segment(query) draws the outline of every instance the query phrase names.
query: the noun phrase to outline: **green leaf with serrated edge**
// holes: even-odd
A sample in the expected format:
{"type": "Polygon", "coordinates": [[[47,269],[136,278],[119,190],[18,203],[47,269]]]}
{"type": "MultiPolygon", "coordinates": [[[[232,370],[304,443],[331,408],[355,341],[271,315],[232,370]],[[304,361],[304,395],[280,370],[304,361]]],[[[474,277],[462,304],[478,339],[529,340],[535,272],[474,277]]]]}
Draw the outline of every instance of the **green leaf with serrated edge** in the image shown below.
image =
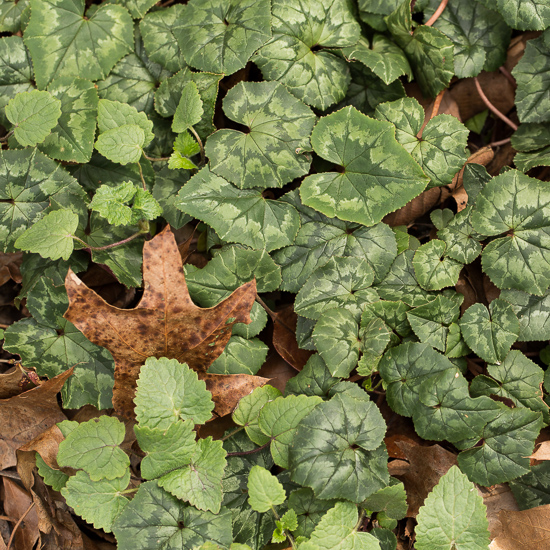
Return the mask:
{"type": "Polygon", "coordinates": [[[488,181],[478,196],[471,217],[471,223],[478,233],[489,236],[506,235],[490,242],[484,249],[482,257],[483,270],[499,288],[512,288],[542,295],[550,284],[549,270],[550,258],[545,244],[550,230],[547,221],[549,211],[550,193],[544,183],[529,177],[515,170],[511,170],[488,181]]]}
{"type": "Polygon", "coordinates": [[[26,9],[29,4],[28,0],[21,0],[18,2],[6,0],[0,4],[0,32],[6,32],[15,33],[21,30],[21,13],[26,9]]]}
{"type": "Polygon", "coordinates": [[[122,4],[126,7],[134,19],[142,19],[145,15],[155,4],[154,0],[122,0],[122,4]]]}
{"type": "Polygon", "coordinates": [[[202,103],[197,86],[194,82],[188,82],[184,87],[177,107],[174,116],[172,124],[172,130],[177,133],[184,132],[199,122],[203,114],[203,108],[202,103]]]}
{"type": "Polygon", "coordinates": [[[175,29],[181,24],[183,13],[185,9],[183,5],[178,4],[158,11],[147,13],[140,23],[140,29],[147,54],[152,61],[160,64],[171,72],[175,72],[186,67],[185,61],[175,35],[175,29]]]}
{"type": "Polygon", "coordinates": [[[174,151],[171,155],[168,164],[168,168],[172,170],[180,169],[191,170],[198,169],[197,165],[192,162],[189,158],[185,157],[178,151],[174,151]]]}
{"type": "Polygon", "coordinates": [[[294,531],[297,529],[298,525],[297,519],[297,515],[295,511],[290,508],[281,518],[281,523],[283,528],[289,531],[294,531]]]}
{"type": "Polygon", "coordinates": [[[287,203],[264,199],[260,192],[255,190],[240,190],[222,178],[213,174],[207,166],[189,180],[178,195],[179,199],[176,204],[179,209],[207,223],[218,233],[221,238],[231,242],[238,242],[254,248],[270,251],[292,244],[299,227],[299,217],[297,211],[287,203]]]}
{"type": "Polygon", "coordinates": [[[344,308],[333,308],[324,311],[320,316],[313,331],[313,337],[317,350],[328,366],[332,375],[338,377],[347,377],[357,364],[361,350],[361,343],[359,337],[359,328],[358,319],[348,310],[344,308]]]}
{"type": "Polygon", "coordinates": [[[260,340],[256,338],[248,340],[239,336],[232,336],[221,355],[210,365],[208,372],[212,374],[244,374],[255,375],[265,362],[269,348],[260,340]]]}
{"type": "Polygon", "coordinates": [[[200,147],[193,136],[187,131],[177,135],[173,145],[174,151],[179,153],[187,157],[192,157],[200,152],[200,147]]]}
{"type": "Polygon", "coordinates": [[[531,471],[516,479],[509,482],[509,486],[520,509],[520,511],[550,504],[550,461],[545,461],[540,464],[531,467],[531,471]]]}
{"type": "Polygon", "coordinates": [[[439,230],[437,234],[439,239],[445,242],[447,246],[445,250],[445,254],[452,259],[464,264],[468,264],[474,261],[479,255],[482,249],[480,241],[483,237],[476,232],[473,228],[470,221],[471,206],[467,206],[465,209],[457,213],[444,228],[439,230]]]}
{"type": "Polygon", "coordinates": [[[455,286],[458,280],[463,264],[445,255],[447,246],[445,242],[437,239],[432,240],[418,248],[413,259],[413,265],[416,277],[421,287],[427,290],[440,290],[446,287],[455,286]]]}
{"type": "Polygon", "coordinates": [[[332,376],[326,364],[319,354],[315,354],[310,357],[306,364],[300,372],[289,380],[285,388],[285,395],[301,395],[326,397],[331,389],[340,379],[332,376]]]}
{"type": "Polygon", "coordinates": [[[411,308],[403,302],[397,301],[395,302],[382,300],[371,304],[367,304],[361,317],[361,328],[364,329],[374,320],[379,319],[383,321],[390,332],[390,341],[392,345],[400,344],[401,339],[408,336],[412,333],[410,325],[407,319],[407,312],[411,308]]]}
{"type": "Polygon", "coordinates": [[[226,462],[225,458],[226,454],[221,441],[215,441],[210,437],[197,441],[189,464],[178,468],[164,475],[158,480],[158,484],[172,494],[182,500],[187,501],[200,510],[207,510],[217,514],[220,510],[223,497],[222,486],[222,479],[226,462]]]}
{"type": "Polygon", "coordinates": [[[399,520],[405,517],[407,512],[408,507],[405,489],[403,483],[394,478],[390,478],[390,485],[379,490],[375,493],[369,496],[365,501],[361,503],[361,507],[374,512],[384,512],[390,518],[399,520]]]}
{"type": "Polygon", "coordinates": [[[297,515],[298,526],[294,533],[296,537],[302,536],[309,537],[317,524],[325,513],[334,506],[335,500],[325,500],[317,499],[311,489],[307,488],[301,488],[290,493],[288,503],[289,508],[295,511],[297,515]]]}
{"type": "Polygon", "coordinates": [[[56,125],[51,132],[39,146],[40,150],[52,158],[65,161],[84,163],[89,161],[92,154],[95,135],[98,100],[97,90],[91,81],[79,78],[61,77],[51,83],[48,87],[48,92],[61,101],[61,115],[56,125]]]}
{"type": "Polygon", "coordinates": [[[162,214],[162,208],[148,190],[138,187],[135,197],[134,197],[131,209],[131,223],[136,224],[141,220],[153,220],[162,214]]]}
{"type": "Polygon", "coordinates": [[[160,83],[172,74],[162,66],[151,61],[146,54],[138,27],[134,27],[134,51],[120,60],[114,67],[106,78],[97,83],[100,98],[109,99],[129,104],[138,110],[147,113],[152,113],[154,106],[154,94],[160,83]]]}
{"type": "Polygon", "coordinates": [[[111,480],[125,475],[130,465],[130,460],[126,453],[118,447],[123,441],[125,433],[124,425],[116,417],[102,416],[80,424],[66,439],[59,444],[59,450],[57,456],[57,461],[60,467],[70,467],[86,471],[93,482],[103,479],[111,480]]]}
{"type": "Polygon", "coordinates": [[[191,217],[181,212],[175,205],[177,198],[177,194],[190,177],[189,173],[171,170],[165,166],[158,171],[155,176],[155,184],[153,188],[152,195],[158,202],[163,210],[163,217],[174,229],[178,229],[191,220],[191,217]]]}
{"type": "Polygon", "coordinates": [[[126,203],[130,202],[138,189],[131,181],[127,181],[115,187],[107,185],[103,185],[98,189],[89,205],[89,209],[97,212],[108,221],[111,225],[127,225],[131,223],[132,215],[132,210],[126,203]]]}
{"type": "Polygon", "coordinates": [[[140,465],[141,476],[148,480],[157,478],[167,473],[190,463],[194,452],[196,435],[193,430],[194,424],[190,418],[182,422],[178,421],[170,425],[167,429],[153,428],[137,425],[134,429],[141,450],[146,453],[140,465]]]}
{"type": "Polygon", "coordinates": [[[516,406],[529,408],[534,411],[541,411],[547,424],[550,420],[549,409],[543,399],[542,387],[544,375],[544,371],[518,350],[511,350],[500,365],[488,365],[487,372],[492,379],[485,376],[476,376],[470,385],[470,392],[473,396],[480,395],[496,395],[510,399],[516,406]]]}
{"type": "Polygon", "coordinates": [[[78,471],[75,475],[70,477],[61,492],[67,503],[74,511],[78,515],[97,529],[102,529],[108,532],[112,531],[114,522],[129,502],[121,493],[127,488],[130,481],[130,473],[129,468],[124,475],[113,480],[105,479],[93,481],[85,471],[78,471]]]}
{"type": "Polygon", "coordinates": [[[550,106],[548,95],[549,86],[544,76],[550,67],[550,49],[542,37],[527,41],[524,54],[512,72],[517,82],[516,103],[519,118],[522,123],[550,121],[548,110],[550,106]]]}
{"type": "Polygon", "coordinates": [[[444,440],[456,442],[481,436],[482,429],[488,422],[497,416],[499,408],[498,404],[487,397],[471,398],[468,392],[468,383],[455,367],[436,374],[422,380],[422,384],[415,387],[419,398],[412,412],[416,432],[424,439],[431,440],[444,440]]]}
{"type": "Polygon", "coordinates": [[[401,300],[412,307],[420,306],[428,303],[434,299],[435,295],[423,289],[418,283],[413,265],[414,250],[407,250],[396,257],[386,277],[374,287],[383,300],[397,301],[401,300]]]}
{"type": "Polygon", "coordinates": [[[437,230],[441,230],[445,228],[449,223],[453,219],[454,215],[453,211],[447,208],[443,209],[439,209],[433,210],[430,214],[430,219],[436,228],[437,230]]]}
{"type": "Polygon", "coordinates": [[[213,125],[213,119],[218,93],[218,87],[223,75],[208,73],[194,73],[190,69],[186,68],[162,82],[155,94],[155,109],[162,117],[170,117],[174,115],[181,97],[182,91],[187,83],[193,82],[197,85],[203,105],[204,113],[200,122],[195,126],[195,130],[203,139],[209,136],[216,129],[213,125]]]}
{"type": "Polygon", "coordinates": [[[271,444],[270,449],[275,463],[280,466],[288,470],[289,464],[289,449],[294,437],[298,423],[318,405],[323,400],[318,396],[292,395],[285,397],[279,397],[272,401],[265,404],[260,411],[259,420],[259,426],[263,433],[271,439],[271,444]]]}
{"type": "Polygon", "coordinates": [[[391,408],[400,415],[410,417],[419,399],[418,392],[422,384],[430,378],[443,371],[450,370],[455,373],[457,368],[445,357],[426,344],[420,343],[406,342],[387,351],[379,364],[379,372],[387,387],[387,400],[391,408]]]}
{"type": "Polygon", "coordinates": [[[543,30],[550,25],[550,8],[545,2],[541,2],[537,0],[497,0],[496,3],[488,0],[481,0],[482,3],[491,9],[495,9],[501,14],[508,25],[514,29],[525,30],[543,30]]]}
{"type": "Polygon", "coordinates": [[[472,352],[463,339],[459,323],[452,323],[449,327],[446,343],[445,356],[452,358],[462,357],[472,352]]]}
{"type": "Polygon", "coordinates": [[[252,1],[225,0],[221,3],[210,0],[202,1],[192,0],[186,7],[181,24],[174,28],[174,33],[186,61],[189,65],[202,71],[231,74],[244,67],[254,52],[270,38],[270,0],[252,1]]]}
{"type": "Polygon", "coordinates": [[[281,187],[296,178],[307,174],[312,160],[302,154],[297,153],[298,149],[310,150],[309,138],[316,120],[314,112],[288,92],[284,86],[276,82],[241,82],[231,89],[225,97],[223,103],[225,115],[248,129],[247,133],[231,129],[222,129],[211,135],[206,144],[206,151],[212,171],[228,180],[239,188],[254,188],[281,187]]]}
{"type": "Polygon", "coordinates": [[[282,395],[279,390],[269,385],[266,385],[256,389],[246,396],[241,399],[232,414],[232,419],[237,425],[244,426],[247,434],[252,441],[258,445],[263,445],[269,442],[270,438],[263,433],[259,426],[259,415],[262,408],[269,402],[282,395]]]}
{"type": "Polygon", "coordinates": [[[32,91],[19,93],[6,105],[5,112],[7,118],[14,126],[15,137],[20,144],[24,146],[34,146],[38,143],[41,143],[56,125],[61,113],[61,101],[45,91],[32,90],[32,91]]]}
{"type": "Polygon", "coordinates": [[[36,80],[38,88],[43,89],[56,77],[65,76],[86,78],[93,80],[104,78],[119,60],[132,49],[132,19],[123,7],[110,4],[101,5],[90,18],[84,17],[85,0],[31,0],[31,18],[25,32],[24,41],[30,52],[36,72],[36,80]]]}
{"type": "Polygon", "coordinates": [[[144,147],[150,143],[154,137],[153,130],[153,124],[143,112],[138,112],[136,108],[126,103],[122,103],[118,101],[113,101],[106,99],[100,99],[98,105],[98,128],[101,133],[129,124],[137,125],[143,130],[145,137],[143,144],[144,147]]]}
{"type": "Polygon", "coordinates": [[[314,151],[325,159],[339,166],[341,171],[317,174],[306,177],[300,188],[300,195],[303,203],[327,215],[369,226],[377,224],[386,215],[404,205],[421,193],[426,187],[427,179],[421,169],[394,137],[394,126],[390,123],[373,120],[350,106],[321,119],[314,129],[311,139],[314,151]]]}
{"type": "Polygon", "coordinates": [[[311,536],[310,542],[316,545],[321,550],[380,550],[380,544],[372,534],[356,531],[359,516],[357,507],[353,504],[349,502],[338,502],[335,506],[325,514],[316,527],[311,536]]]}
{"type": "Polygon", "coordinates": [[[80,424],[76,421],[72,421],[66,420],[59,423],[57,423],[57,425],[61,432],[64,438],[68,437],[79,425],[80,424]]]}
{"type": "Polygon", "coordinates": [[[112,129],[100,134],[95,144],[97,151],[108,159],[121,164],[136,163],[141,158],[145,135],[142,129],[137,124],[128,124],[112,129]]]}
{"type": "Polygon", "coordinates": [[[301,203],[298,189],[283,196],[280,202],[287,202],[296,208],[300,215],[301,226],[293,244],[274,253],[273,258],[281,267],[283,280],[281,289],[296,293],[317,268],[325,264],[334,256],[353,257],[367,261],[375,272],[375,282],[380,282],[387,273],[396,256],[397,250],[395,234],[386,224],[381,223],[369,228],[355,224],[351,224],[335,218],[329,218],[301,203]]]}
{"type": "MultiPolygon", "coordinates": [[[[380,546],[380,550],[397,550],[397,539],[395,534],[391,531],[391,527],[384,528],[380,527],[374,527],[370,533],[371,535],[377,539],[380,546]]],[[[380,526],[382,522],[383,512],[377,516],[377,520],[380,526]]],[[[395,522],[395,520],[390,520],[388,521],[395,522]]]]}
{"type": "Polygon", "coordinates": [[[16,94],[34,89],[33,80],[33,71],[30,57],[21,37],[17,36],[9,36],[0,39],[0,121],[4,127],[9,127],[9,123],[4,112],[4,108],[7,104],[16,94]]]}
{"type": "Polygon", "coordinates": [[[364,399],[356,399],[344,393],[339,393],[329,401],[317,405],[309,415],[302,419],[299,425],[290,450],[290,463],[291,479],[295,482],[312,488],[319,499],[344,498],[360,503],[368,496],[388,484],[387,455],[384,445],[380,445],[386,430],[385,423],[377,407],[369,401],[366,393],[364,399]]]}
{"type": "Polygon", "coordinates": [[[412,329],[420,340],[441,351],[445,351],[449,327],[453,322],[457,321],[460,315],[460,305],[454,301],[439,294],[432,302],[407,312],[407,317],[412,329]]]}
{"type": "Polygon", "coordinates": [[[523,172],[527,172],[533,168],[541,166],[550,166],[550,147],[546,147],[541,150],[527,153],[517,153],[513,160],[516,167],[523,172]]]}
{"type": "Polygon", "coordinates": [[[454,74],[453,52],[454,48],[453,42],[439,30],[425,25],[419,25],[412,32],[411,0],[406,0],[393,13],[384,19],[390,32],[398,45],[403,49],[410,63],[416,79],[423,94],[432,97],[436,96],[440,91],[447,87],[454,74]]]}
{"type": "Polygon", "coordinates": [[[41,219],[52,198],[61,193],[78,187],[75,180],[58,164],[35,149],[0,151],[0,180],[4,183],[0,187],[0,242],[4,252],[15,252],[14,243],[19,236],[36,222],[41,219]]]}
{"type": "Polygon", "coordinates": [[[261,466],[255,465],[250,471],[248,483],[248,492],[249,494],[248,501],[253,510],[260,512],[266,512],[274,506],[282,504],[286,499],[286,494],[282,486],[275,476],[261,466]]]}
{"type": "MultiPolygon", "coordinates": [[[[248,494],[247,487],[249,472],[254,465],[259,465],[269,470],[273,465],[270,452],[266,449],[251,454],[240,456],[228,456],[223,482],[224,495],[223,506],[229,508],[233,517],[233,540],[239,543],[245,543],[256,549],[262,548],[270,539],[275,527],[275,519],[272,513],[260,514],[252,510],[248,503],[248,494]]],[[[250,451],[256,448],[244,432],[239,432],[224,441],[224,447],[229,453],[250,451]]]]}
{"type": "Polygon", "coordinates": [[[202,424],[210,420],[214,404],[210,393],[206,388],[205,382],[198,379],[197,374],[184,363],[180,363],[175,359],[149,357],[141,369],[137,384],[136,396],[134,400],[136,417],[139,424],[152,428],[167,429],[170,425],[178,420],[192,419],[197,424],[202,424]]]}
{"type": "Polygon", "coordinates": [[[377,293],[371,287],[374,277],[374,272],[371,267],[366,261],[356,258],[349,258],[333,257],[327,263],[315,270],[296,297],[294,309],[297,314],[311,319],[318,319],[323,311],[336,307],[343,307],[352,313],[356,317],[360,317],[364,304],[379,300],[377,293]]]}
{"type": "Polygon", "coordinates": [[[66,484],[69,478],[69,476],[60,470],[53,469],[47,464],[38,453],[35,453],[36,466],[40,475],[44,480],[45,483],[50,486],[56,491],[60,491],[66,484]]]}
{"type": "Polygon", "coordinates": [[[226,508],[216,515],[209,512],[201,511],[184,503],[157,485],[156,480],[141,484],[134,498],[116,519],[112,529],[115,535],[120,550],[150,550],[154,548],[168,548],[175,550],[193,550],[208,540],[225,548],[231,544],[231,513],[226,508]]]}
{"type": "Polygon", "coordinates": [[[481,446],[477,446],[461,452],[458,456],[458,463],[462,471],[467,474],[470,480],[481,485],[488,486],[513,480],[529,471],[529,457],[534,448],[534,442],[543,424],[542,414],[525,408],[510,409],[501,403],[501,411],[498,416],[486,425],[481,436],[481,446]]]}
{"type": "Polygon", "coordinates": [[[384,35],[375,33],[370,43],[364,38],[360,38],[358,42],[353,46],[344,48],[343,53],[347,59],[359,61],[368,67],[381,79],[388,85],[403,75],[407,75],[410,81],[412,78],[412,72],[408,61],[402,50],[390,39],[384,35]]]}
{"type": "Polygon", "coordinates": [[[468,308],[462,317],[460,323],[461,332],[467,345],[480,357],[490,363],[499,363],[504,360],[512,344],[516,341],[519,334],[519,322],[513,310],[512,306],[502,299],[495,299],[490,304],[488,309],[481,303],[474,304],[468,308]]]}
{"type": "Polygon", "coordinates": [[[350,46],[356,43],[360,35],[360,27],[354,17],[350,5],[344,0],[333,0],[328,3],[320,3],[313,0],[302,1],[298,5],[290,0],[272,0],[272,30],[273,36],[265,46],[260,49],[254,59],[266,80],[278,80],[288,88],[291,93],[307,104],[322,110],[343,99],[349,82],[349,70],[344,60],[328,50],[350,46]]]}
{"type": "Polygon", "coordinates": [[[40,219],[22,234],[18,238],[14,244],[16,248],[27,251],[38,253],[42,256],[54,260],[62,258],[66,260],[69,258],[74,248],[74,241],[73,236],[78,226],[78,215],[69,210],[55,210],[40,219]]]}
{"type": "Polygon", "coordinates": [[[518,340],[519,342],[542,341],[550,339],[550,293],[546,292],[543,296],[538,296],[515,290],[505,290],[501,292],[500,297],[510,304],[519,321],[520,326],[518,340]]]}
{"type": "Polygon", "coordinates": [[[362,376],[369,376],[377,370],[378,364],[382,357],[385,350],[390,342],[392,335],[391,330],[388,328],[383,320],[379,318],[375,318],[365,324],[362,323],[360,333],[362,349],[362,355],[358,363],[357,369],[357,373],[362,376]]]}
{"type": "Polygon", "coordinates": [[[376,109],[375,118],[393,123],[396,128],[396,139],[412,156],[431,180],[428,188],[450,184],[456,174],[463,166],[467,158],[466,147],[469,131],[455,116],[444,114],[438,115],[429,120],[424,128],[420,140],[417,136],[423,125],[425,115],[424,110],[415,98],[406,98],[392,102],[379,104],[376,109]]]}
{"type": "Polygon", "coordinates": [[[550,127],[548,123],[525,123],[520,125],[511,137],[511,143],[514,149],[519,152],[526,152],[535,151],[550,145],[550,127]]]}
{"type": "MultiPolygon", "coordinates": [[[[460,9],[455,5],[449,6],[449,9],[445,9],[436,21],[433,27],[444,33],[454,44],[454,72],[459,78],[476,77],[482,70],[489,71],[494,71],[506,61],[506,51],[510,40],[511,30],[500,15],[494,11],[494,4],[492,3],[486,7],[475,0],[465,0],[460,3],[460,9]]],[[[423,11],[426,22],[433,15],[439,4],[436,0],[430,0],[427,9],[423,11]]]]}
{"type": "Polygon", "coordinates": [[[296,336],[297,342],[299,348],[312,351],[316,351],[315,345],[312,338],[312,334],[316,321],[312,320],[303,317],[297,316],[296,332],[296,336]]]}
{"type": "Polygon", "coordinates": [[[426,499],[417,516],[416,539],[416,545],[419,550],[436,550],[469,548],[467,550],[485,550],[488,546],[490,539],[486,514],[487,510],[482,497],[464,473],[456,466],[452,466],[446,474],[442,477],[426,499]]]}

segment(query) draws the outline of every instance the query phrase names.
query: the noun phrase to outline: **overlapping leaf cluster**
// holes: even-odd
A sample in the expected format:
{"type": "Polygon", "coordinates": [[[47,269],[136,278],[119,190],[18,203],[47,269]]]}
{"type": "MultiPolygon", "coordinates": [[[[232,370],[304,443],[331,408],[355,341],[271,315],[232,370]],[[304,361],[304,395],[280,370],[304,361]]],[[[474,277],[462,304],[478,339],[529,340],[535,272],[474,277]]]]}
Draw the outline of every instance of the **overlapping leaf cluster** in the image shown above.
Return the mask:
{"type": "MultiPolygon", "coordinates": [[[[69,304],[63,282],[68,269],[83,273],[91,262],[103,266],[127,287],[141,288],[143,238],[169,224],[175,231],[190,223],[200,235],[198,248],[209,261],[204,267],[183,266],[190,294],[197,305],[210,309],[254,277],[258,293],[269,301],[293,299],[298,347],[315,352],[282,392],[267,384],[241,399],[231,418],[241,430],[220,440],[198,437],[193,427],[210,421],[213,399],[191,369],[172,359],[144,359],[135,399],[141,480],[131,479],[123,424],[113,416],[58,425],[65,438],[56,457],[59,467],[79,470],[69,477],[37,457],[39,472],[88,523],[115,534],[120,548],[261,548],[271,540],[305,550],[397,547],[392,530],[407,512],[404,484],[389,476],[384,419],[371,397],[381,390],[394,413],[411,419],[418,437],[455,446],[459,466],[448,473],[418,516],[418,548],[434,549],[432,537],[451,537],[448,525],[469,525],[458,536],[486,541],[483,504],[468,492],[474,486],[510,482],[522,507],[548,504],[548,468],[530,467],[529,458],[541,429],[549,424],[547,352],[526,354],[523,343],[550,340],[550,190],[530,169],[550,165],[550,105],[546,75],[550,66],[550,8],[534,0],[466,0],[448,5],[433,25],[424,25],[439,7],[439,1],[195,0],[166,7],[149,0],[87,3],[83,0],[5,0],[0,3],[0,120],[5,131],[0,152],[0,249],[6,253],[24,251],[21,294],[31,315],[5,330],[4,351],[19,355],[24,365],[49,378],[77,365],[63,392],[64,407],[110,409],[115,365],[108,351],[91,343],[63,315],[69,304]],[[543,31],[529,41],[512,74],[517,83],[516,106],[520,126],[512,137],[516,167],[491,176],[482,166],[469,165],[460,178],[468,197],[464,209],[431,211],[430,236],[387,225],[387,216],[437,188],[453,187],[468,157],[468,128],[453,115],[439,114],[426,121],[424,108],[404,84],[415,81],[421,95],[432,98],[458,80],[497,70],[503,64],[513,30],[543,31]],[[457,286],[466,265],[479,264],[500,297],[465,302],[457,286]],[[377,528],[361,533],[362,517],[369,516],[377,528]],[[454,506],[464,512],[449,518],[441,514],[454,506]]],[[[256,375],[266,360],[268,312],[257,301],[250,310],[251,324],[236,323],[224,352],[209,366],[208,374],[256,375]]]]}

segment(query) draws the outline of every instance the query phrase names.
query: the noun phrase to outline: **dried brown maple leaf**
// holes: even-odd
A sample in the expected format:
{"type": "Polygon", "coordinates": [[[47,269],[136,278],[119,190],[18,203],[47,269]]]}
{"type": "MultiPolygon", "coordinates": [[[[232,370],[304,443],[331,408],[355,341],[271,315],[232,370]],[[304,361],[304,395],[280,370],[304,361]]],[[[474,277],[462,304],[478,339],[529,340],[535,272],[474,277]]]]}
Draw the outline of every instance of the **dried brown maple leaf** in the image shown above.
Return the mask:
{"type": "Polygon", "coordinates": [[[254,280],[239,287],[228,298],[211,308],[200,308],[193,303],[188,292],[180,255],[173,235],[168,227],[144,245],[143,260],[144,293],[135,309],[120,309],[108,304],[69,270],[66,279],[66,287],[69,298],[69,307],[65,315],[90,341],[108,349],[115,359],[115,383],[113,393],[113,405],[118,414],[128,417],[133,416],[136,382],[141,367],[148,357],[165,357],[187,363],[206,383],[207,389],[212,392],[217,415],[222,416],[231,412],[241,397],[268,381],[264,378],[247,375],[216,375],[206,373],[209,366],[223,351],[231,335],[232,326],[236,323],[251,323],[250,312],[256,296],[256,285],[254,280]]]}

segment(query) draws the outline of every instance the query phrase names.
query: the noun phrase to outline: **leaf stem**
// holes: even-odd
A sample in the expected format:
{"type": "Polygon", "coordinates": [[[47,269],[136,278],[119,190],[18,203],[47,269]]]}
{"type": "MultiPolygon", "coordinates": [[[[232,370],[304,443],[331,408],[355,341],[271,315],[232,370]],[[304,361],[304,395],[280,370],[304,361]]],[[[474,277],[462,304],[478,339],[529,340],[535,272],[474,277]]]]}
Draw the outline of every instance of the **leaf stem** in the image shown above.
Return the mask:
{"type": "Polygon", "coordinates": [[[191,125],[189,129],[196,139],[199,145],[200,149],[201,161],[199,166],[203,166],[205,163],[205,152],[204,147],[202,141],[200,137],[196,131],[191,125]]]}
{"type": "Polygon", "coordinates": [[[254,454],[266,448],[271,444],[271,439],[269,442],[261,446],[256,448],[249,451],[242,451],[229,453],[228,452],[226,456],[230,457],[233,456],[242,456],[254,454]]]}
{"type": "Polygon", "coordinates": [[[6,136],[0,137],[0,142],[4,142],[8,140],[13,134],[14,133],[14,129],[10,131],[5,135],[6,136]]]}
{"type": "Polygon", "coordinates": [[[437,20],[443,12],[445,9],[448,2],[448,0],[442,0],[438,7],[432,16],[425,24],[425,26],[432,26],[437,20]]]}
{"type": "Polygon", "coordinates": [[[127,489],[123,491],[118,492],[118,494],[123,495],[123,494],[127,494],[135,492],[140,488],[137,487],[135,488],[133,488],[127,489]]]}
{"type": "Polygon", "coordinates": [[[515,131],[518,129],[518,126],[501,112],[492,104],[484,93],[477,77],[474,77],[474,82],[479,95],[482,100],[489,110],[502,120],[515,131]]]}
{"type": "Polygon", "coordinates": [[[72,239],[76,240],[84,245],[86,249],[93,251],[101,251],[110,249],[127,243],[135,239],[141,235],[147,234],[147,231],[140,230],[129,237],[118,242],[103,246],[99,247],[95,247],[91,246],[83,240],[76,236],[72,234],[72,239]]]}
{"type": "Polygon", "coordinates": [[[142,185],[144,190],[147,191],[147,188],[143,173],[143,171],[140,163],[138,160],[138,166],[140,174],[141,182],[142,180],[142,185]]]}
{"type": "Polygon", "coordinates": [[[354,531],[358,531],[362,524],[365,516],[365,510],[363,509],[361,509],[359,516],[358,521],[355,527],[354,526],[354,531]]]}
{"type": "Polygon", "coordinates": [[[160,157],[158,158],[154,157],[150,157],[144,153],[143,154],[143,155],[147,160],[152,161],[166,161],[170,160],[170,157],[160,157]]]}
{"type": "Polygon", "coordinates": [[[267,313],[274,322],[276,319],[276,315],[265,303],[259,296],[257,293],[255,298],[256,302],[258,302],[267,313]]]}
{"type": "Polygon", "coordinates": [[[245,426],[241,426],[228,434],[220,439],[222,440],[220,441],[225,441],[231,437],[235,434],[243,430],[245,426]]]}
{"type": "Polygon", "coordinates": [[[417,135],[418,140],[422,139],[422,135],[425,128],[429,121],[436,116],[440,108],[441,103],[446,90],[445,88],[435,97],[431,113],[429,118],[425,117],[423,124],[420,130],[417,135]]]}
{"type": "Polygon", "coordinates": [[[489,143],[488,145],[491,147],[498,147],[506,144],[510,142],[511,140],[511,138],[507,138],[502,140],[489,143]]]}
{"type": "Polygon", "coordinates": [[[499,66],[499,71],[506,77],[515,90],[517,88],[517,84],[513,76],[508,70],[505,66],[501,66],[500,68],[499,66]]]}
{"type": "Polygon", "coordinates": [[[31,504],[17,522],[14,527],[7,545],[7,550],[10,550],[13,541],[17,530],[23,521],[24,519],[34,506],[35,504],[33,501],[31,504]]]}

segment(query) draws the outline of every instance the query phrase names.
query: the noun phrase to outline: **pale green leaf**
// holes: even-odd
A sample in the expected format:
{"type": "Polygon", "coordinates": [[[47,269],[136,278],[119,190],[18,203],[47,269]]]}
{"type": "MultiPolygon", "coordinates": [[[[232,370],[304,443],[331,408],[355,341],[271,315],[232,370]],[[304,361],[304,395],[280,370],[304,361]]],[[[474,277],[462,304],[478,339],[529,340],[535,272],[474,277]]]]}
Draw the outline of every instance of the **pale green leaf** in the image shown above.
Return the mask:
{"type": "Polygon", "coordinates": [[[427,290],[440,290],[446,287],[454,286],[457,283],[463,264],[445,255],[447,246],[445,242],[437,239],[432,240],[418,248],[413,259],[413,264],[416,277],[421,287],[427,290]]]}
{"type": "Polygon", "coordinates": [[[97,212],[111,224],[116,225],[127,225],[131,223],[132,215],[132,210],[126,203],[130,202],[136,193],[137,187],[129,181],[127,181],[115,187],[107,185],[103,185],[98,189],[89,205],[89,209],[97,212]]]}
{"type": "Polygon", "coordinates": [[[550,166],[550,147],[545,147],[537,151],[522,153],[517,153],[514,159],[514,163],[518,169],[525,173],[533,168],[541,166],[550,166]]]}
{"type": "Polygon", "coordinates": [[[538,123],[534,122],[521,124],[511,137],[511,143],[514,149],[519,152],[528,152],[543,148],[550,145],[550,129],[548,123],[538,123]]]}
{"type": "Polygon", "coordinates": [[[248,482],[248,492],[249,494],[248,501],[253,510],[260,512],[266,512],[274,506],[282,504],[286,499],[286,494],[282,486],[275,476],[261,466],[255,465],[250,471],[248,482]]]}
{"type": "Polygon", "coordinates": [[[203,113],[203,107],[197,86],[194,82],[188,82],[184,87],[177,107],[173,117],[172,130],[177,133],[185,132],[191,127],[197,124],[201,120],[203,113]]]}
{"type": "Polygon", "coordinates": [[[154,138],[152,121],[148,119],[144,112],[138,112],[136,108],[126,103],[122,103],[119,101],[114,101],[107,99],[100,99],[98,105],[98,115],[97,119],[99,132],[103,133],[128,124],[137,125],[143,130],[145,138],[143,144],[144,147],[150,143],[154,138]]]}
{"type": "Polygon", "coordinates": [[[36,464],[39,474],[43,478],[45,483],[50,486],[56,491],[60,491],[66,484],[69,478],[69,476],[60,470],[52,469],[37,452],[35,455],[36,464]]]}
{"type": "Polygon", "coordinates": [[[131,223],[135,224],[142,220],[153,220],[161,215],[163,212],[162,208],[157,201],[148,190],[143,189],[142,187],[138,187],[132,203],[131,212],[132,212],[131,223]]]}
{"type": "MultiPolygon", "coordinates": [[[[399,301],[391,301],[382,300],[366,304],[361,319],[361,327],[364,331],[372,321],[379,319],[383,321],[386,328],[389,332],[392,345],[400,343],[402,338],[410,336],[412,332],[410,325],[407,319],[407,312],[412,308],[403,302],[399,301]]],[[[382,329],[381,325],[375,328],[382,329]]]]}
{"type": "Polygon", "coordinates": [[[10,0],[4,0],[0,5],[0,32],[5,32],[16,33],[21,30],[21,17],[22,13],[29,5],[29,0],[20,0],[17,2],[10,0]]]}
{"type": "Polygon", "coordinates": [[[148,11],[157,3],[153,0],[119,0],[128,10],[134,19],[139,19],[143,18],[148,11]]]}
{"type": "Polygon", "coordinates": [[[480,0],[489,8],[498,10],[508,25],[514,29],[525,30],[543,30],[550,25],[550,7],[546,2],[538,0],[497,0],[493,2],[489,0],[480,0]]]}
{"type": "Polygon", "coordinates": [[[104,156],[110,160],[124,165],[130,163],[135,163],[140,160],[145,139],[145,133],[137,124],[127,124],[106,131],[100,134],[95,144],[95,148],[104,156]]]}
{"type": "Polygon", "coordinates": [[[371,495],[362,503],[362,507],[371,511],[380,512],[384,512],[387,517],[399,520],[405,517],[408,509],[407,496],[403,483],[394,478],[390,478],[390,485],[379,490],[375,493],[371,495]]]}

